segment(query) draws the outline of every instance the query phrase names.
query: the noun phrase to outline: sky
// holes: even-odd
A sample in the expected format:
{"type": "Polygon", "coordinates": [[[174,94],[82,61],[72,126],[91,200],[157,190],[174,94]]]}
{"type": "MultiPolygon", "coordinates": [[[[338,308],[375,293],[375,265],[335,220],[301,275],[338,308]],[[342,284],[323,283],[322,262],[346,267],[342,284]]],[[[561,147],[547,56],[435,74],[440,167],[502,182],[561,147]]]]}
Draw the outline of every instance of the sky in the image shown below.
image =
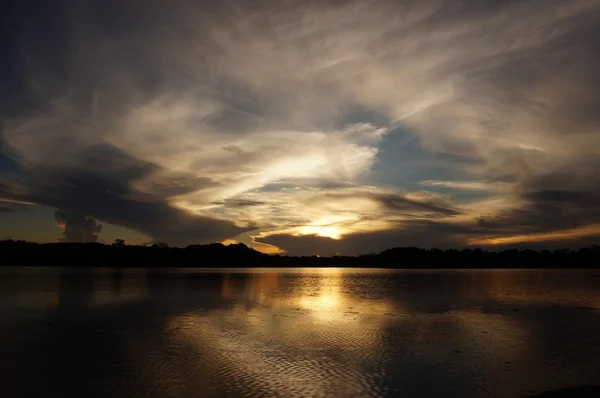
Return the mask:
{"type": "Polygon", "coordinates": [[[161,242],[176,246],[217,242],[241,242],[266,253],[319,255],[371,253],[398,246],[438,247],[531,248],[581,247],[600,243],[600,0],[484,0],[478,1],[414,0],[281,0],[206,1],[162,0],[25,0],[2,6],[0,24],[0,237],[34,241],[111,242],[119,237],[134,245],[161,242]]]}

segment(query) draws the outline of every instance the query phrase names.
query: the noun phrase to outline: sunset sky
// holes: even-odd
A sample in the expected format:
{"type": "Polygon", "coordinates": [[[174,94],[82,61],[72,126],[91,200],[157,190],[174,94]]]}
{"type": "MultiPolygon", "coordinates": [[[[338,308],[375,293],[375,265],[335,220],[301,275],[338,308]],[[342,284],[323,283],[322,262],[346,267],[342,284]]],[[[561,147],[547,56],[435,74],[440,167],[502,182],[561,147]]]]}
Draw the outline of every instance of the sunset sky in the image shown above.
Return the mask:
{"type": "Polygon", "coordinates": [[[119,237],[134,245],[161,241],[175,246],[214,242],[242,242],[266,253],[315,254],[354,254],[375,252],[396,246],[440,247],[531,248],[580,247],[600,243],[600,0],[481,0],[477,1],[419,0],[289,0],[285,1],[73,0],[39,1],[23,0],[0,11],[0,237],[45,242],[62,240],[111,242],[119,237]]]}

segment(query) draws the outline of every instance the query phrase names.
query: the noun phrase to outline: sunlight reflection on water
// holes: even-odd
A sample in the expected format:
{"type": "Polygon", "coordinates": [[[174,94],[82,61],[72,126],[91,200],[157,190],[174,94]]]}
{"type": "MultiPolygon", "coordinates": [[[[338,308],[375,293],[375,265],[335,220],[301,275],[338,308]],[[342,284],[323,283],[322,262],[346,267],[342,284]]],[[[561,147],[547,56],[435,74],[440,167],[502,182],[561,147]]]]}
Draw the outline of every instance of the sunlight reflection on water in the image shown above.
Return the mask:
{"type": "Polygon", "coordinates": [[[77,391],[88,396],[199,396],[248,396],[315,397],[412,396],[496,397],[517,396],[574,385],[600,383],[596,369],[600,368],[600,273],[588,271],[400,271],[331,269],[257,270],[80,270],[11,273],[3,269],[0,314],[2,358],[15,358],[2,367],[6,380],[3,396],[64,396],[65,391],[77,391]]]}

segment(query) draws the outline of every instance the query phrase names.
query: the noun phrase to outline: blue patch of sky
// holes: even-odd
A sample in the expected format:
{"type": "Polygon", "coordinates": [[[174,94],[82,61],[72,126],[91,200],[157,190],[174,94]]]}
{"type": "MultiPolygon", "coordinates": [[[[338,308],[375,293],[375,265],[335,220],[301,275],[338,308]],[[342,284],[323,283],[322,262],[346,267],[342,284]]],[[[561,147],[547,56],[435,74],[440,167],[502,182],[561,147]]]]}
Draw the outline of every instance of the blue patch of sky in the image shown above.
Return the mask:
{"type": "Polygon", "coordinates": [[[268,184],[259,188],[258,191],[263,192],[278,192],[284,189],[292,189],[298,187],[298,184],[288,183],[271,183],[273,184],[268,184]]]}
{"type": "Polygon", "coordinates": [[[447,164],[436,159],[435,155],[423,149],[415,132],[406,127],[398,127],[386,135],[380,145],[377,161],[372,168],[372,180],[378,184],[396,186],[411,190],[424,190],[420,182],[427,180],[452,180],[461,179],[461,173],[447,164]]]}
{"type": "Polygon", "coordinates": [[[1,150],[0,152],[0,176],[1,176],[18,172],[20,168],[19,164],[14,161],[10,158],[2,154],[1,150]]]}
{"type": "Polygon", "coordinates": [[[418,135],[415,131],[407,127],[401,126],[388,133],[380,145],[377,161],[372,168],[372,173],[369,179],[372,184],[397,187],[409,191],[430,191],[450,196],[457,201],[471,201],[488,197],[490,193],[483,191],[476,191],[425,185],[421,182],[428,180],[453,181],[458,180],[477,180],[477,177],[469,174],[457,167],[457,163],[475,161],[474,159],[461,159],[445,154],[437,154],[428,151],[421,146],[418,135]]]}
{"type": "MultiPolygon", "coordinates": [[[[460,172],[436,158],[436,155],[424,150],[420,144],[417,132],[407,126],[401,125],[391,130],[384,138],[380,145],[377,161],[373,166],[367,184],[394,186],[409,190],[424,190],[420,182],[426,180],[443,180],[460,179],[460,172]]],[[[391,126],[391,120],[385,115],[379,112],[356,105],[351,105],[340,121],[340,126],[356,123],[369,123],[378,127],[391,126]]]]}

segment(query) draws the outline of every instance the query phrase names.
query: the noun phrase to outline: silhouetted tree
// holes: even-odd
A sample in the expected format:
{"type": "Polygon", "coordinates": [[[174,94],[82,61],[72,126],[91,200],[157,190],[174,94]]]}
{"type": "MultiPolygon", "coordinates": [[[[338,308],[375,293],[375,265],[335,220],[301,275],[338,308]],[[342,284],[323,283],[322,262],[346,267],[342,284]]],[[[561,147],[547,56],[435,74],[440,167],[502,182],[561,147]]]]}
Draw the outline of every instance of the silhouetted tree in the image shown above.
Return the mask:
{"type": "Polygon", "coordinates": [[[164,267],[200,267],[307,266],[377,267],[398,268],[600,268],[600,248],[596,246],[576,250],[568,249],[538,251],[527,249],[523,250],[513,249],[497,252],[478,249],[447,250],[433,249],[429,250],[411,247],[389,249],[377,254],[368,254],[355,257],[338,255],[331,257],[307,256],[267,255],[259,252],[240,243],[226,246],[220,243],[204,245],[191,245],[185,248],[170,247],[163,243],[154,244],[150,247],[126,245],[123,239],[116,239],[112,246],[98,243],[55,243],[41,244],[22,241],[6,240],[0,242],[0,265],[15,266],[21,265],[86,266],[104,266],[119,267],[123,266],[164,267]]]}

